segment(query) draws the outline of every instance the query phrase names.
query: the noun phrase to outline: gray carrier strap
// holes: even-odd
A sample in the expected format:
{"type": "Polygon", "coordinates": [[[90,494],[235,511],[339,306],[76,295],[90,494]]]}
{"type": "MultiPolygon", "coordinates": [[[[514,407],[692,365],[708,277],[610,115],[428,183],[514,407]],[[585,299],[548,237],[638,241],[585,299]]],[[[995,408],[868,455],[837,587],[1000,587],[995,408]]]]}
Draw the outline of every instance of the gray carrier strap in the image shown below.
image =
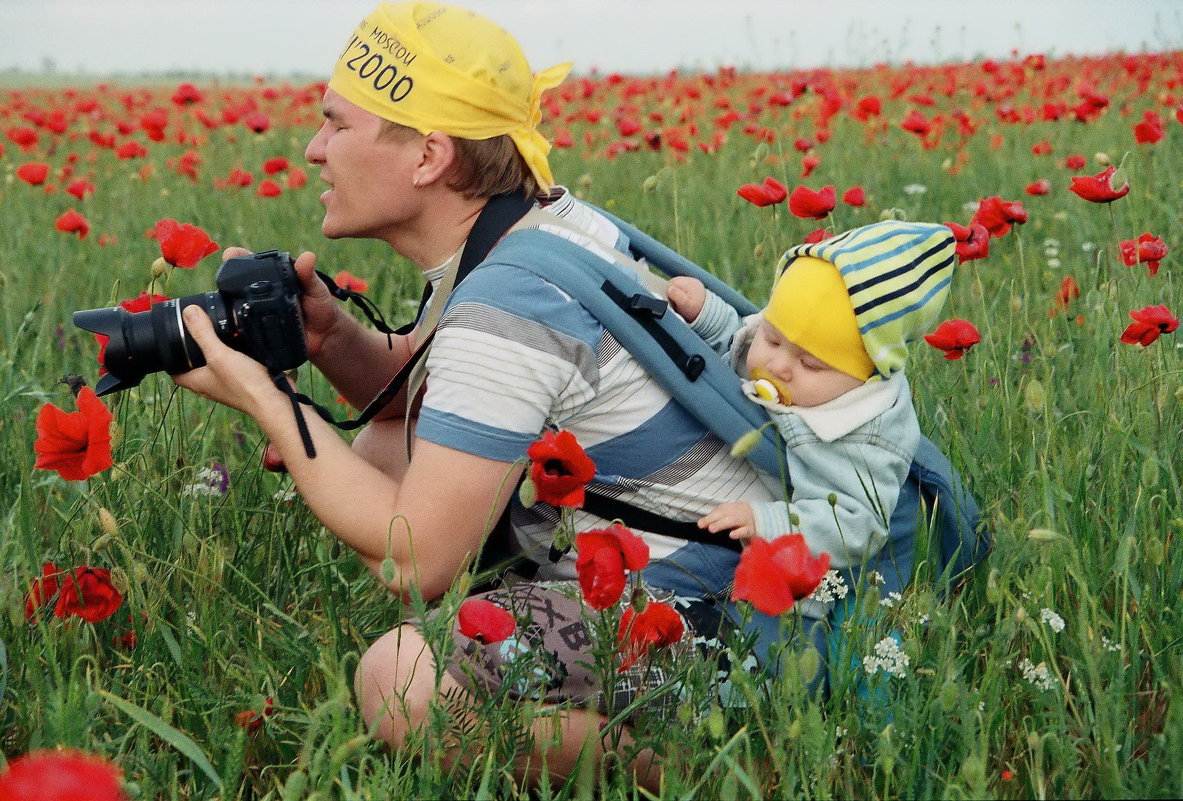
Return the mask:
{"type": "MultiPolygon", "coordinates": [[[[537,229],[511,231],[491,252],[485,264],[502,263],[530,271],[577,299],[645,368],[669,394],[731,446],[754,430],[760,430],[759,439],[747,458],[768,475],[788,478],[784,470],[783,448],[763,409],[745,399],[734,371],[676,314],[667,314],[668,303],[645,289],[634,269],[628,271],[557,234],[537,229]]],[[[541,224],[552,225],[554,217],[548,214],[541,224]]]]}

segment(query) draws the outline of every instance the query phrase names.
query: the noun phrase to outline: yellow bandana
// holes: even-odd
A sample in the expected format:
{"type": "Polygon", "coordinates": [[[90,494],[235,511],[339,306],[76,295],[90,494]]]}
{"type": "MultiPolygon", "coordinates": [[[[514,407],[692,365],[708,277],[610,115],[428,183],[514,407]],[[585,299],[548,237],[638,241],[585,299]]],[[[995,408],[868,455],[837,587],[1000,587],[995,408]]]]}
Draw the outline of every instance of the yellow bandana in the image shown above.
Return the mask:
{"type": "Polygon", "coordinates": [[[328,86],[347,100],[384,119],[416,129],[423,135],[434,131],[475,141],[508,134],[543,190],[549,189],[553,180],[547,160],[550,144],[536,129],[541,118],[540,101],[543,92],[560,84],[572,67],[569,62],[533,75],[519,45],[509,34],[484,17],[458,7],[414,1],[381,4],[361,22],[336,63],[328,86]]]}

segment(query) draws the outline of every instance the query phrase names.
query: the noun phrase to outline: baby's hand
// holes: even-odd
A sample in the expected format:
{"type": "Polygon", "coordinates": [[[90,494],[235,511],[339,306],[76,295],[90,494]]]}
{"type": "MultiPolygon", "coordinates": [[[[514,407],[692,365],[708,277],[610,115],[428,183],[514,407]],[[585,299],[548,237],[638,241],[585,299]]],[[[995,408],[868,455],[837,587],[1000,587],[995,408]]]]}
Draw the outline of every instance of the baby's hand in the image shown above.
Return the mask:
{"type": "Polygon", "coordinates": [[[745,502],[729,502],[720,505],[706,515],[699,519],[697,526],[714,533],[730,530],[730,539],[743,540],[750,539],[756,534],[754,514],[751,505],[745,502]]]}
{"type": "Polygon", "coordinates": [[[673,310],[689,323],[693,323],[702,311],[706,298],[705,285],[698,279],[687,276],[678,276],[671,279],[667,288],[667,298],[673,310]]]}

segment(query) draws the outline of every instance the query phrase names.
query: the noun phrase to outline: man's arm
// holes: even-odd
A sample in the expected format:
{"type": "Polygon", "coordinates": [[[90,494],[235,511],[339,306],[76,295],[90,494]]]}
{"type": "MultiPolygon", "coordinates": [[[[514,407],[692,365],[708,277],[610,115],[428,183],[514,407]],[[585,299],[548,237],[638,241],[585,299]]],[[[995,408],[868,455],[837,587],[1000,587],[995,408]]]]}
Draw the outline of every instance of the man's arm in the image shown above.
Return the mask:
{"type": "Polygon", "coordinates": [[[289,398],[273,385],[263,366],[218,341],[207,316],[198,308],[185,312],[185,324],[205,355],[208,366],[175,377],[177,383],[201,395],[237,409],[254,418],[277,449],[309,508],[333,534],[356,551],[379,577],[383,561],[389,556],[395,567],[391,588],[404,594],[413,584],[426,599],[442,595],[477,552],[487,531],[498,518],[513,492],[524,466],[481,458],[426,441],[417,441],[414,460],[402,479],[383,471],[355,451],[315,414],[304,415],[317,454],[314,459],[307,458],[289,398]]]}

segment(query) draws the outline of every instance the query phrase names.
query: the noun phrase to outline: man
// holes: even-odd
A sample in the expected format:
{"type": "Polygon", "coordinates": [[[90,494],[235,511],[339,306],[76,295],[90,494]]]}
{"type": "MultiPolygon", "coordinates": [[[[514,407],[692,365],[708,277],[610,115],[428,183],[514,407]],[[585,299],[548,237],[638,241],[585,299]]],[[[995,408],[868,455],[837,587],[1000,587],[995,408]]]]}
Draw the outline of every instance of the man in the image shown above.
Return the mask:
{"type": "MultiPolygon", "coordinates": [[[[282,459],[310,509],[380,577],[396,592],[438,598],[464,572],[514,494],[527,448],[545,429],[571,430],[597,464],[596,484],[622,500],[665,516],[689,522],[724,500],[771,498],[756,473],[673,401],[578,303],[524,269],[495,258],[473,271],[451,292],[427,359],[427,388],[414,423],[412,458],[404,457],[405,404],[394,404],[349,446],[313,414],[305,416],[316,457],[308,458],[288,399],[258,363],[218,342],[205,315],[189,308],[183,318],[208,365],[176,378],[178,384],[254,417],[282,459]]],[[[610,248],[627,249],[627,240],[606,218],[562,192],[552,192],[546,142],[537,131],[540,94],[563,79],[567,66],[532,75],[518,44],[490,21],[461,9],[421,1],[380,5],[359,25],[335,67],[323,100],[324,122],[305,152],[330,187],[323,195],[325,236],[379,238],[418,266],[443,297],[472,230],[491,197],[545,195],[542,227],[607,258],[610,248]]],[[[313,273],[315,258],[306,252],[297,259],[310,359],[351,403],[360,408],[378,393],[424,338],[434,311],[429,307],[418,331],[392,340],[363,327],[337,306],[313,273]]],[[[466,671],[451,665],[438,685],[431,654],[418,628],[406,623],[378,640],[362,658],[355,681],[362,714],[395,747],[425,720],[429,706],[439,695],[475,690],[466,671]]],[[[542,565],[539,577],[573,577],[573,553],[553,563],[547,556],[557,517],[551,507],[524,508],[513,498],[515,547],[542,565]]],[[[572,709],[559,719],[561,745],[545,753],[550,776],[567,775],[606,720],[596,709],[572,709]]],[[[649,535],[652,556],[671,554],[685,543],[649,535]]],[[[527,602],[563,607],[562,599],[528,585],[527,602]]],[[[557,690],[564,701],[592,701],[593,687],[557,690]]],[[[581,512],[574,521],[579,531],[608,522],[581,512]]],[[[542,760],[535,757],[522,772],[534,775],[542,760]]],[[[578,606],[567,605],[568,622],[578,622],[578,606]]],[[[527,644],[549,650],[550,639],[527,644]]]]}

